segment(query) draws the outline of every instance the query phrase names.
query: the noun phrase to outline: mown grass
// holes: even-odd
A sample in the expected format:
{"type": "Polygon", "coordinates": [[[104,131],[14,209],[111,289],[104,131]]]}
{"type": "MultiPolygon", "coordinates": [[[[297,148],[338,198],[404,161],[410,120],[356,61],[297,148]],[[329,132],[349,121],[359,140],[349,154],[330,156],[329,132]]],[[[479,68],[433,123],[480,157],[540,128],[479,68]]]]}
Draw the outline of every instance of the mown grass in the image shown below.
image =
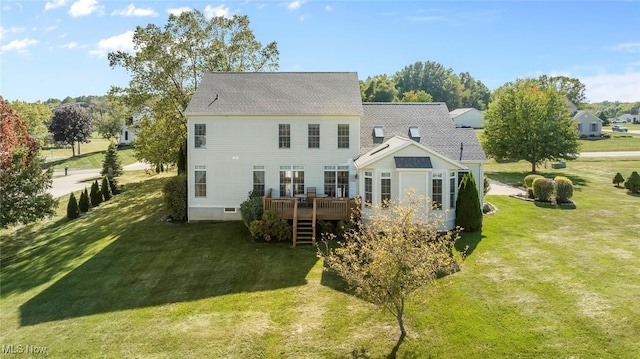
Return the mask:
{"type": "MultiPolygon", "coordinates": [[[[55,171],[64,171],[65,166],[68,166],[70,171],[78,170],[102,168],[105,152],[110,142],[109,140],[93,136],[90,143],[81,143],[81,153],[73,156],[71,147],[43,149],[40,154],[44,157],[43,169],[52,167],[55,171]]],[[[123,166],[137,162],[132,147],[127,147],[117,151],[123,166]]]]}
{"type": "MultiPolygon", "coordinates": [[[[143,182],[127,184],[127,191],[72,223],[60,218],[22,230],[2,231],[2,249],[9,242],[27,242],[10,258],[2,260],[0,305],[1,343],[46,346],[50,357],[170,357],[311,358],[384,357],[393,349],[398,333],[394,318],[349,293],[338,278],[325,272],[312,247],[253,243],[241,222],[174,224],[159,221],[164,214],[160,189],[164,179],[156,176],[143,182]]],[[[500,358],[515,357],[634,358],[640,356],[640,314],[636,298],[640,290],[640,211],[640,198],[610,184],[616,171],[626,176],[640,167],[638,159],[579,159],[561,170],[542,170],[547,177],[562,174],[574,179],[576,209],[539,207],[533,203],[502,196],[487,196],[499,212],[485,217],[483,233],[464,234],[456,248],[469,248],[461,271],[439,280],[435,287],[422,290],[409,301],[406,316],[409,335],[399,352],[400,358],[500,358]]],[[[487,165],[488,176],[499,180],[516,179],[527,174],[527,163],[491,163],[487,165]]]]}

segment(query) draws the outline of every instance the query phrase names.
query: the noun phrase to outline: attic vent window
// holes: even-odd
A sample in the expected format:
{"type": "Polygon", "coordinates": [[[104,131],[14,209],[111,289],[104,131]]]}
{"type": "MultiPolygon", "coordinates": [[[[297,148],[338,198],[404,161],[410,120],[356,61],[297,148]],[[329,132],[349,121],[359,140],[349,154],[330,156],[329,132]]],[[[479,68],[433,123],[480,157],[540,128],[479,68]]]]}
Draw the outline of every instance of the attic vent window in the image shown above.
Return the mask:
{"type": "Polygon", "coordinates": [[[381,126],[374,126],[373,136],[374,135],[373,141],[375,144],[379,144],[383,142],[384,140],[384,134],[383,127],[381,126]]]}
{"type": "Polygon", "coordinates": [[[409,129],[409,134],[411,138],[412,139],[418,141],[420,140],[420,135],[419,128],[416,126],[410,126],[409,129]]]}

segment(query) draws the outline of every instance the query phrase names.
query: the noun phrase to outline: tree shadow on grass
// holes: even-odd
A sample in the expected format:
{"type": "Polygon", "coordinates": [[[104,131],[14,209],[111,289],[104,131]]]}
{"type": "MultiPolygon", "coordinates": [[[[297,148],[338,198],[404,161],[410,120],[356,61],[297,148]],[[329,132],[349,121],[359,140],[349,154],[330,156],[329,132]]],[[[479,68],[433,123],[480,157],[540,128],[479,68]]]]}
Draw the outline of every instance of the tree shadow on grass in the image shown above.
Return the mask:
{"type": "Polygon", "coordinates": [[[481,231],[475,232],[460,232],[460,237],[454,245],[454,248],[463,255],[463,258],[466,258],[472,255],[475,250],[480,242],[485,238],[481,231]]]}
{"type": "MultiPolygon", "coordinates": [[[[137,208],[126,211],[126,218],[103,223],[101,218],[71,236],[76,240],[66,244],[63,238],[51,250],[52,254],[35,268],[30,268],[28,258],[21,259],[28,265],[19,267],[26,273],[11,273],[6,283],[3,273],[3,293],[7,283],[12,292],[27,290],[52,280],[57,276],[61,278],[20,306],[20,324],[24,326],[90,315],[201,299],[235,293],[269,290],[307,284],[306,275],[318,260],[314,251],[300,251],[287,244],[259,244],[244,240],[249,234],[242,222],[175,224],[158,221],[163,212],[161,194],[145,200],[128,201],[137,208]],[[88,243],[96,242],[109,235],[115,238],[102,249],[94,249],[82,244],[81,238],[88,243]],[[83,257],[89,258],[79,266],[74,262],[83,257]],[[84,251],[97,251],[89,257],[84,251]]],[[[104,213],[107,218],[120,215],[115,209],[111,215],[104,213]]]]}
{"type": "MultiPolygon", "coordinates": [[[[41,163],[41,167],[44,169],[47,169],[51,167],[55,167],[54,168],[71,160],[77,160],[92,156],[96,154],[103,153],[105,152],[103,151],[93,151],[95,152],[91,152],[80,154],[76,154],[75,156],[71,156],[55,160],[48,162],[41,163]]],[[[69,151],[71,151],[71,148],[69,148],[69,151]]]]}

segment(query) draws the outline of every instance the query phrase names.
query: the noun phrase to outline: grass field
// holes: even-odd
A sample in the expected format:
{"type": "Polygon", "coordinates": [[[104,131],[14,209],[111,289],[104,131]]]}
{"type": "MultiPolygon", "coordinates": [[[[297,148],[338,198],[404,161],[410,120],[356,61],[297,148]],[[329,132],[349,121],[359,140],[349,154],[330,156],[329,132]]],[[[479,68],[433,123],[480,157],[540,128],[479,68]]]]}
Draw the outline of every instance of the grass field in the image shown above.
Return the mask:
{"type": "MultiPolygon", "coordinates": [[[[40,152],[45,161],[42,165],[43,169],[53,167],[55,171],[63,171],[65,166],[69,166],[69,170],[77,170],[103,168],[104,154],[107,149],[110,141],[93,135],[90,143],[82,143],[80,146],[80,155],[77,154],[77,144],[76,147],[76,156],[72,158],[72,147],[44,149],[40,152]]],[[[136,162],[133,149],[129,148],[119,149],[118,154],[123,166],[136,162]]]]}
{"type": "MultiPolygon", "coordinates": [[[[349,293],[338,278],[325,272],[312,247],[253,243],[241,222],[175,224],[159,221],[164,214],[160,189],[165,178],[132,173],[124,193],[73,222],[60,217],[47,222],[0,232],[1,247],[0,344],[45,347],[50,358],[85,357],[195,358],[206,357],[262,358],[379,358],[389,354],[399,334],[394,318],[349,293]]],[[[545,176],[566,175],[574,180],[576,209],[562,209],[500,196],[486,196],[499,212],[486,216],[482,233],[465,234],[456,247],[470,249],[460,272],[439,280],[435,287],[422,290],[409,301],[405,319],[409,333],[397,356],[404,358],[640,358],[640,313],[638,306],[640,267],[640,198],[610,184],[617,171],[627,177],[633,169],[640,171],[638,158],[623,159],[585,159],[569,162],[566,169],[541,171],[545,176]]],[[[485,167],[489,177],[509,183],[520,183],[529,168],[528,163],[490,163],[485,167]]]]}

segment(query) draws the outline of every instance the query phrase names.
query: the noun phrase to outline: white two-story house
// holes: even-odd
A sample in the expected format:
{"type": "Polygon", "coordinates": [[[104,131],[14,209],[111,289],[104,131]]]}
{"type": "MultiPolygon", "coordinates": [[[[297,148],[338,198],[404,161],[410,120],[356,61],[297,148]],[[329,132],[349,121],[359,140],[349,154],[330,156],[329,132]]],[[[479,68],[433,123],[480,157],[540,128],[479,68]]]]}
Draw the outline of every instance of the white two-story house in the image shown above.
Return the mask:
{"type": "Polygon", "coordinates": [[[362,103],[357,73],[284,73],[280,72],[234,73],[215,72],[205,74],[185,112],[188,126],[188,216],[190,221],[240,219],[239,207],[250,191],[269,194],[273,198],[302,198],[312,187],[320,197],[340,199],[360,196],[365,202],[376,203],[401,196],[410,188],[429,197],[437,210],[446,215],[447,227],[453,228],[458,181],[464,173],[473,172],[482,202],[483,163],[487,160],[472,129],[456,129],[444,103],[362,103]]]}

